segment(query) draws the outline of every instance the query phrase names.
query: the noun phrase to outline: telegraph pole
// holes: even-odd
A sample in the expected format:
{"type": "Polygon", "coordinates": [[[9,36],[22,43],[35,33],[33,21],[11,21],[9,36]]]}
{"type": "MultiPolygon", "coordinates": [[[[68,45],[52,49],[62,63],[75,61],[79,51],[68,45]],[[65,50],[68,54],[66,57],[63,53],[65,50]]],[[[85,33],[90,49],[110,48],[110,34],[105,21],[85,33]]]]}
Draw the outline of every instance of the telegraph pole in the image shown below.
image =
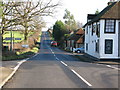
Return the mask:
{"type": "MultiPolygon", "coordinates": [[[[12,28],[12,23],[11,21],[11,26],[10,33],[11,38],[10,41],[11,39],[10,44],[10,51],[14,50],[13,49],[13,41],[12,28]]],[[[11,10],[11,19],[12,21],[12,9],[11,10]]],[[[12,8],[14,7],[10,7],[12,8]]]]}

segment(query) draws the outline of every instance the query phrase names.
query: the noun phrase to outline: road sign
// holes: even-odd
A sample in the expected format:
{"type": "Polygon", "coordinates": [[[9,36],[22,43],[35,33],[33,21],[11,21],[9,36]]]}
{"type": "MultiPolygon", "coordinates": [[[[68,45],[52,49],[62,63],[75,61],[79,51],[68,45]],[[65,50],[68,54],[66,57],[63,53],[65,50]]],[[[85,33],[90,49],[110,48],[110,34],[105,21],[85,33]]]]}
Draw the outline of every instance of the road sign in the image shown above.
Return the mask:
{"type": "Polygon", "coordinates": [[[22,45],[23,48],[28,48],[30,46],[28,45],[22,45]]]}

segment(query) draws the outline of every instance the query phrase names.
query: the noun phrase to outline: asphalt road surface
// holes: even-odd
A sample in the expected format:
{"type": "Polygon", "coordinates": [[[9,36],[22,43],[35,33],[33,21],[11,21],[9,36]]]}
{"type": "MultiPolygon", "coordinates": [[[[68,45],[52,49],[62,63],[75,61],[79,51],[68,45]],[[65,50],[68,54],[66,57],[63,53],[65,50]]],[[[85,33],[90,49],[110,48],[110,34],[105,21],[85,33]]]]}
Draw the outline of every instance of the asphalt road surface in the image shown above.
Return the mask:
{"type": "Polygon", "coordinates": [[[44,32],[43,32],[41,40],[40,52],[36,55],[21,65],[19,69],[14,76],[4,87],[5,88],[118,88],[118,70],[107,67],[105,65],[97,64],[92,63],[82,62],[78,59],[73,56],[72,55],[72,54],[61,50],[56,47],[51,47],[50,44],[50,39],[48,35],[44,32]]]}

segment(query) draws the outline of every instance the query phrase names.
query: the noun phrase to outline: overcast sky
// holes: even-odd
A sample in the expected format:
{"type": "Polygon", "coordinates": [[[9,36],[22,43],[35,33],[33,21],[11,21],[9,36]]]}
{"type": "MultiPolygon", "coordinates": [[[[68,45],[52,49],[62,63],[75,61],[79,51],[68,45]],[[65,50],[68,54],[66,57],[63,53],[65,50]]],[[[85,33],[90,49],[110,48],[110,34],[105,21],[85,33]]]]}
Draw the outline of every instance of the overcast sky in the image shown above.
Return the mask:
{"type": "Polygon", "coordinates": [[[48,23],[47,25],[48,27],[52,25],[57,20],[62,20],[63,17],[65,12],[65,9],[68,9],[71,13],[72,14],[74,15],[76,21],[83,22],[81,23],[85,24],[87,20],[87,14],[94,14],[97,9],[100,11],[104,9],[107,5],[107,3],[111,0],[61,0],[62,4],[61,10],[60,8],[59,11],[57,14],[57,15],[54,16],[54,18],[48,18],[46,19],[48,23]]]}

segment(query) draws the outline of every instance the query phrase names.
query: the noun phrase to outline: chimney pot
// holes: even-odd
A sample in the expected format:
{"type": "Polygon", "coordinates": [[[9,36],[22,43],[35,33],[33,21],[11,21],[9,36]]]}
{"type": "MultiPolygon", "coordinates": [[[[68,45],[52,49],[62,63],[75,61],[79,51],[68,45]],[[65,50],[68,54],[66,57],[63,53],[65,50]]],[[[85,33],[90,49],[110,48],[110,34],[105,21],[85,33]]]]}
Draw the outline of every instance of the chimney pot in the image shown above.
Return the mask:
{"type": "Polygon", "coordinates": [[[116,1],[114,0],[110,0],[108,3],[108,5],[110,5],[114,2],[116,1]]]}

